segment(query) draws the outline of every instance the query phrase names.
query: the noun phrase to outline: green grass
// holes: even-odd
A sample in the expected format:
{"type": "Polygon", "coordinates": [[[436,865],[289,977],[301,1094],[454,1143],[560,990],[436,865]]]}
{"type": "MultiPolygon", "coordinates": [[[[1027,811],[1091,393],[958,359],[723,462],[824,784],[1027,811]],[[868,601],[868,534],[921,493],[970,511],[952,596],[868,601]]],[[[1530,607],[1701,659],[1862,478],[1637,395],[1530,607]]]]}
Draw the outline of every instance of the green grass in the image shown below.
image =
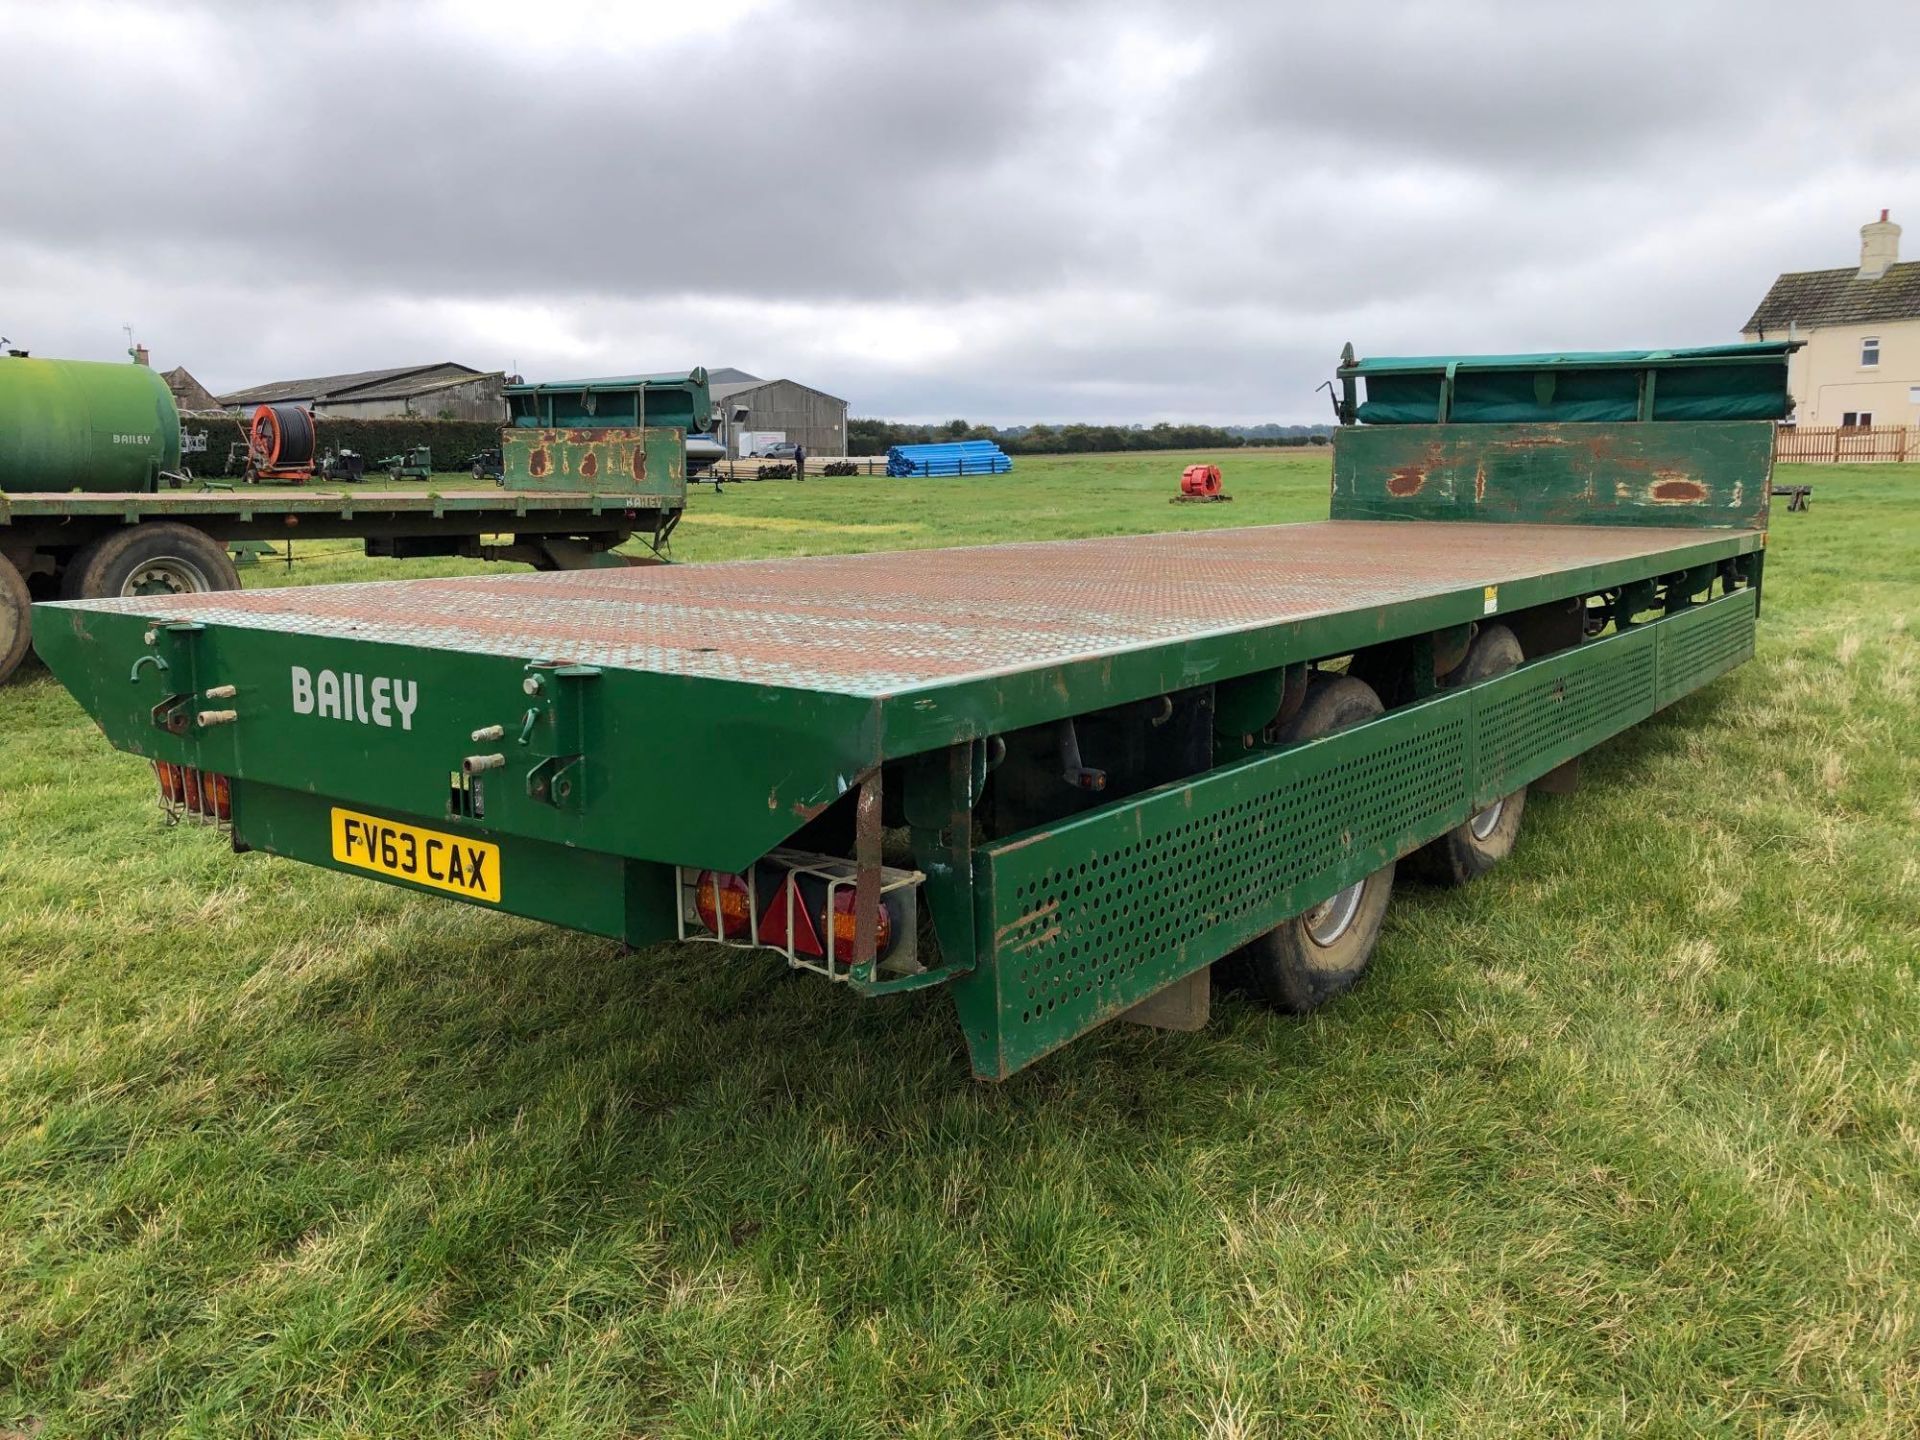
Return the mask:
{"type": "MultiPolygon", "coordinates": [[[[1170,504],[1183,466],[1212,456],[1193,454],[1021,457],[1014,475],[947,481],[892,480],[883,476],[758,482],[693,485],[687,518],[671,543],[675,560],[690,561],[924,547],[1149,532],[1326,518],[1328,451],[1290,449],[1234,452],[1223,462],[1231,504],[1170,504]]],[[[327,583],[403,576],[476,573],[492,567],[477,561],[368,562],[357,541],[326,540],[295,543],[292,558],[268,558],[247,584],[327,583]]],[[[382,483],[380,489],[417,490],[471,486],[470,477],[454,475],[423,482],[382,483]]]]}
{"type": "MultiPolygon", "coordinates": [[[[1916,1434],[1920,1377],[1920,469],[1816,468],[1812,513],[1776,516],[1758,660],[1591,755],[1581,792],[1532,802],[1517,857],[1463,892],[1400,888],[1369,980],[1315,1019],[1288,1021],[1229,998],[1195,1037],[1111,1025],[997,1088],[973,1084],[944,996],[864,1003],[771,963],[670,946],[647,953],[260,856],[232,856],[213,834],[162,829],[144,767],[112,751],[43,671],[0,694],[0,1435],[618,1436],[1916,1434]]],[[[996,481],[809,481],[700,494],[675,549],[685,559],[1183,528],[1324,514],[1325,455],[1227,455],[1229,506],[1168,506],[1182,456],[1029,460],[996,481]]],[[[327,580],[465,568],[383,564],[303,546],[292,579],[327,580]]]]}

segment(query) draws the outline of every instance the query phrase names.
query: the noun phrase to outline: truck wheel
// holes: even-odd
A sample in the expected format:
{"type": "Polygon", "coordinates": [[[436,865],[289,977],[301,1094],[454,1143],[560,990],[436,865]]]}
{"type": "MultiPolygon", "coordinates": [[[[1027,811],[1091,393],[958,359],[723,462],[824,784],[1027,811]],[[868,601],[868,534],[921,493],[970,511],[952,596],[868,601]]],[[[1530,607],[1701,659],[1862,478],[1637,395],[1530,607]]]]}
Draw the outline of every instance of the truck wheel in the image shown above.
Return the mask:
{"type": "Polygon", "coordinates": [[[83,548],[68,565],[62,587],[66,598],[89,599],[200,593],[238,589],[241,580],[230,556],[222,545],[201,531],[180,523],[157,521],[144,523],[106,535],[83,548]]]}
{"type": "MultiPolygon", "coordinates": [[[[1484,873],[1512,853],[1521,826],[1527,794],[1525,786],[1496,801],[1414,854],[1412,871],[1418,878],[1445,885],[1460,885],[1484,873]]],[[[1524,659],[1520,645],[1508,626],[1494,624],[1481,627],[1463,663],[1444,679],[1445,686],[1453,687],[1491,678],[1516,668],[1524,659]]]]}
{"type": "Polygon", "coordinates": [[[31,597],[26,582],[12,562],[0,555],[0,683],[4,683],[24,660],[31,643],[30,620],[31,597]]]}
{"type": "MultiPolygon", "coordinates": [[[[1396,866],[1391,862],[1312,908],[1285,921],[1229,956],[1229,973],[1272,1006],[1289,1013],[1308,1013],[1350,988],[1364,972],[1378,936],[1392,890],[1396,866]]],[[[1368,684],[1350,677],[1315,678],[1301,709],[1282,734],[1286,742],[1313,739],[1384,714],[1382,702],[1368,684]]]]}

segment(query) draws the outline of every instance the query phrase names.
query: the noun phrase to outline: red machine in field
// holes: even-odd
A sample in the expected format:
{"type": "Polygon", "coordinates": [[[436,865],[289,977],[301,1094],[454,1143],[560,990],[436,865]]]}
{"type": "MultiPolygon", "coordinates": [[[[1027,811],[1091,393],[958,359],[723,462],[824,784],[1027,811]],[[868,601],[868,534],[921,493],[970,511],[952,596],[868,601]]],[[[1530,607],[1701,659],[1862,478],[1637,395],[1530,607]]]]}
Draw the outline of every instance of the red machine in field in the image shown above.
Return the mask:
{"type": "Polygon", "coordinates": [[[1175,503],[1201,501],[1229,501],[1232,497],[1222,493],[1222,475],[1218,466],[1210,464],[1192,464],[1183,469],[1180,482],[1180,494],[1172,498],[1175,503]]]}
{"type": "Polygon", "coordinates": [[[262,404],[254,411],[247,434],[246,478],[250,483],[273,482],[300,484],[313,477],[316,450],[314,421],[311,411],[300,405],[284,404],[262,404]]]}

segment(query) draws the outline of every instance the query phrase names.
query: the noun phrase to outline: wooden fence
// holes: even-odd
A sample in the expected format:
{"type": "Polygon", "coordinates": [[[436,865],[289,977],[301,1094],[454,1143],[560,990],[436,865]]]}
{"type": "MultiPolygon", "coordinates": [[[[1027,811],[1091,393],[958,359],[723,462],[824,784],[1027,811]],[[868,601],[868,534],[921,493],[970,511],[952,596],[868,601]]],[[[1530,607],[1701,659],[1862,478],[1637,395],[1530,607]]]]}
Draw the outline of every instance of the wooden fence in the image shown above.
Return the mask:
{"type": "Polygon", "coordinates": [[[1870,427],[1798,426],[1776,426],[1775,457],[1777,461],[1803,463],[1863,463],[1920,460],[1920,427],[1874,426],[1870,427]]]}

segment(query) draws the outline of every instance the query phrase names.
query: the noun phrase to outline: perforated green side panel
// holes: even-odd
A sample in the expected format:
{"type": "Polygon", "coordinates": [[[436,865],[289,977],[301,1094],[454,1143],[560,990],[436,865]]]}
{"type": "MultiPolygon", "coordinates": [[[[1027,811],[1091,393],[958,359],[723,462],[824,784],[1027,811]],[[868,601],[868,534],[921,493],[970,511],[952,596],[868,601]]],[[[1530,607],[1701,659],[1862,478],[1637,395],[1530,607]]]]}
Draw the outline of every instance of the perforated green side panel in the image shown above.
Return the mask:
{"type": "Polygon", "coordinates": [[[1712,604],[1680,612],[1653,627],[1660,635],[1659,666],[1659,704],[1664,706],[1753,656],[1754,652],[1755,620],[1752,591],[1743,591],[1712,604]]]}
{"type": "Polygon", "coordinates": [[[956,997],[978,1075],[1002,1077],[1460,822],[1482,804],[1529,782],[1725,670],[1752,651],[1755,596],[1745,590],[1692,610],[1524,666],[1508,675],[1404,709],[1350,731],[1241,762],[988,847],[975,860],[987,925],[980,967],[956,982],[956,997]]]}
{"type": "Polygon", "coordinates": [[[1380,865],[1408,846],[1431,815],[1467,816],[1465,708],[1420,707],[1270,759],[1246,762],[1187,787],[1167,787],[1144,800],[995,848],[990,854],[995,956],[1018,1063],[1029,1044],[1044,1049],[1118,1011],[1380,865]]]}
{"type": "Polygon", "coordinates": [[[1474,798],[1478,804],[1491,803],[1653,712],[1657,645],[1664,623],[1643,627],[1520,669],[1479,686],[1472,694],[1476,743],[1474,798]]]}

